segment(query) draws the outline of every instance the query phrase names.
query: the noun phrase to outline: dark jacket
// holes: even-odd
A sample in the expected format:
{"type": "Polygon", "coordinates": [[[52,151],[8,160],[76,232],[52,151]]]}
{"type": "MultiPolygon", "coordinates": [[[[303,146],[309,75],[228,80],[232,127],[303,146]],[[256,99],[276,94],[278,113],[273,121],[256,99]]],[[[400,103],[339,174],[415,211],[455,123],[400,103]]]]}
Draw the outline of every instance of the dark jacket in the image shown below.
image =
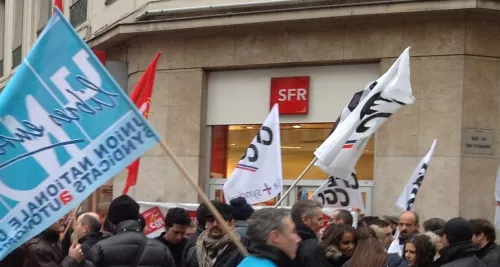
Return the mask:
{"type": "MultiPolygon", "coordinates": [[[[188,260],[188,254],[191,248],[195,246],[197,240],[200,235],[204,230],[203,228],[198,227],[194,235],[192,236],[188,239],[184,248],[182,259],[182,266],[186,266],[185,265],[184,263],[188,260]]],[[[179,267],[181,266],[176,266],[179,267]]]]}
{"type": "Polygon", "coordinates": [[[84,266],[84,261],[78,262],[72,258],[68,256],[63,252],[59,243],[59,236],[57,232],[51,231],[45,231],[40,234],[26,243],[26,258],[24,264],[25,267],[53,267],[57,266],[66,267],[79,267],[84,266]]]}
{"type": "Polygon", "coordinates": [[[78,240],[78,241],[81,245],[82,251],[84,255],[85,259],[89,259],[89,253],[92,247],[100,241],[104,239],[105,239],[100,231],[97,233],[88,233],[83,237],[78,240]]]}
{"type": "Polygon", "coordinates": [[[23,245],[13,251],[2,260],[0,262],[0,267],[16,267],[23,266],[26,255],[26,247],[23,245]]]}
{"type": "Polygon", "coordinates": [[[298,225],[296,228],[298,235],[301,237],[302,241],[299,245],[296,257],[293,262],[294,262],[294,266],[301,267],[325,267],[329,266],[328,260],[325,255],[325,251],[320,247],[316,234],[311,230],[307,227],[303,225],[298,225]]]}
{"type": "Polygon", "coordinates": [[[167,247],[168,247],[170,251],[174,258],[175,264],[177,267],[181,267],[182,265],[183,253],[185,246],[187,242],[187,239],[182,239],[180,243],[179,244],[175,244],[171,243],[164,238],[165,232],[164,232],[159,236],[155,238],[155,239],[159,241],[167,247]]]}
{"type": "Polygon", "coordinates": [[[499,246],[493,242],[492,242],[488,244],[488,245],[476,252],[476,256],[488,267],[496,267],[500,266],[500,246],[499,246]]]}
{"type": "Polygon", "coordinates": [[[485,267],[481,260],[475,256],[477,250],[472,243],[472,241],[465,241],[452,244],[440,250],[440,258],[436,262],[436,266],[447,267],[485,267]]]}
{"type": "Polygon", "coordinates": [[[251,246],[248,250],[251,256],[247,259],[242,261],[237,267],[264,267],[268,266],[273,267],[288,267],[292,265],[292,260],[285,254],[279,249],[273,246],[265,245],[260,245],[256,246],[251,246]],[[256,264],[255,259],[251,259],[251,257],[255,257],[259,260],[260,264],[256,264]],[[267,260],[271,262],[261,261],[267,260]]]}
{"type": "Polygon", "coordinates": [[[329,245],[324,249],[327,260],[329,263],[331,267],[340,267],[350,259],[346,256],[342,254],[342,253],[337,247],[333,245],[329,245]]]}
{"type": "Polygon", "coordinates": [[[388,258],[386,262],[386,266],[389,267],[408,267],[408,265],[406,261],[396,253],[392,253],[388,255],[388,258]]]}
{"type": "MultiPolygon", "coordinates": [[[[242,258],[241,253],[237,247],[231,242],[224,251],[217,257],[213,267],[236,267],[242,258]]],[[[196,246],[193,246],[189,251],[186,256],[185,260],[183,262],[183,267],[198,267],[198,261],[196,249],[196,246]]],[[[242,241],[243,245],[247,244],[246,243],[243,238],[242,241]]]]}
{"type": "MultiPolygon", "coordinates": [[[[396,253],[390,253],[383,267],[408,267],[408,266],[407,262],[396,253]]],[[[341,267],[349,267],[349,262],[347,262],[341,267]]]]}
{"type": "Polygon", "coordinates": [[[137,267],[174,267],[175,265],[173,258],[168,248],[158,241],[153,239],[148,239],[142,231],[139,222],[134,220],[127,220],[118,224],[114,236],[101,241],[94,245],[89,254],[89,260],[97,267],[108,267],[129,266],[134,264],[138,258],[137,267]]]}

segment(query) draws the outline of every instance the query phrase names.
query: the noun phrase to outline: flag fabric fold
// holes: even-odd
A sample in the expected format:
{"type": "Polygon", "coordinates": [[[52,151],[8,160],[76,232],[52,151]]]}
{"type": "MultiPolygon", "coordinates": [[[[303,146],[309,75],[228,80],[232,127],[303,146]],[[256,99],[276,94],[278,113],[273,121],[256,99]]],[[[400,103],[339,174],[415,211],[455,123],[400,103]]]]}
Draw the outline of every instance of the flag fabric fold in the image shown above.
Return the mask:
{"type": "Polygon", "coordinates": [[[64,12],[63,5],[63,0],[54,0],[53,7],[53,14],[55,11],[56,7],[62,12],[64,12]]]}
{"type": "MultiPolygon", "coordinates": [[[[157,63],[162,52],[158,52],[155,56],[150,64],[144,73],[141,77],[130,97],[132,101],[137,107],[146,119],[148,117],[149,113],[151,98],[153,90],[156,71],[157,67],[157,63]]],[[[128,171],[128,175],[125,184],[122,194],[128,194],[129,189],[137,183],[139,167],[140,163],[140,157],[127,167],[128,171]]]]}
{"type": "Polygon", "coordinates": [[[400,208],[406,211],[410,211],[413,209],[417,194],[422,184],[427,171],[438,141],[436,138],[433,142],[431,147],[427,154],[425,155],[417,166],[398,199],[396,205],[400,208]]]}
{"type": "MultiPolygon", "coordinates": [[[[414,100],[412,93],[410,81],[410,63],[409,48],[407,48],[384,75],[383,75],[368,87],[369,93],[359,103],[355,109],[338,125],[335,130],[320,146],[314,153],[320,163],[316,164],[327,173],[331,172],[330,168],[340,165],[334,163],[337,156],[346,145],[349,146],[353,142],[352,137],[355,137],[354,142],[363,138],[368,138],[395,112],[400,108],[405,105],[413,104],[414,100]]],[[[349,168],[344,168],[342,177],[348,177],[351,173],[349,168]]]]}
{"type": "Polygon", "coordinates": [[[266,119],[239,162],[229,178],[224,185],[223,189],[226,202],[228,202],[232,199],[238,197],[245,197],[248,204],[254,204],[264,202],[275,198],[282,190],[282,170],[279,113],[278,104],[275,104],[266,119]]]}

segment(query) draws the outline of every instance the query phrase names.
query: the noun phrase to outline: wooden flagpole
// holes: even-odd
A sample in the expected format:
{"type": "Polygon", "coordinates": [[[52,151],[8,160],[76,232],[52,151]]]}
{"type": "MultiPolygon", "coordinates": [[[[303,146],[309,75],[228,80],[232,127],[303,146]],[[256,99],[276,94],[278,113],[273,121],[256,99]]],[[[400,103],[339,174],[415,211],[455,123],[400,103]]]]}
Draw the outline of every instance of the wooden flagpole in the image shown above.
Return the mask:
{"type": "Polygon", "coordinates": [[[229,226],[210,200],[203,190],[200,188],[195,179],[189,172],[182,164],[179,159],[174,153],[169,146],[162,141],[160,141],[160,145],[163,151],[172,159],[174,163],[188,180],[188,181],[193,188],[197,190],[203,201],[211,212],[216,218],[221,225],[224,230],[229,236],[234,243],[245,257],[249,255],[248,252],[234,232],[229,228],[229,226]]]}

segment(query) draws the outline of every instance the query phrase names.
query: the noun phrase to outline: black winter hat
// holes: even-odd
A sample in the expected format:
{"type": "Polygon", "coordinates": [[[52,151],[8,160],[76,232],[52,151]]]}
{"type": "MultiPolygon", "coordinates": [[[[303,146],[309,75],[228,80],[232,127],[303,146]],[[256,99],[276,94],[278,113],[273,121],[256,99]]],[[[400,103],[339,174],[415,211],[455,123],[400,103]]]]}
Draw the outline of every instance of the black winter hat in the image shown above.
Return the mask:
{"type": "Polygon", "coordinates": [[[244,221],[248,219],[254,211],[254,209],[247,203],[245,198],[243,197],[236,197],[238,198],[231,199],[230,202],[230,207],[231,205],[233,215],[235,220],[242,220],[244,221]]]}
{"type": "Polygon", "coordinates": [[[473,235],[472,226],[470,222],[462,218],[458,217],[450,220],[446,223],[443,230],[443,234],[445,234],[447,239],[450,244],[466,241],[471,241],[473,235]]]}
{"type": "MultiPolygon", "coordinates": [[[[213,202],[213,204],[215,207],[225,220],[233,220],[234,218],[231,207],[227,204],[219,202],[213,202]]],[[[208,210],[205,217],[207,219],[216,217],[209,211],[208,210]]]]}
{"type": "Polygon", "coordinates": [[[112,223],[116,225],[121,222],[128,220],[134,220],[138,221],[139,217],[139,205],[132,198],[127,195],[121,195],[113,200],[110,204],[108,211],[108,220],[112,223]]]}

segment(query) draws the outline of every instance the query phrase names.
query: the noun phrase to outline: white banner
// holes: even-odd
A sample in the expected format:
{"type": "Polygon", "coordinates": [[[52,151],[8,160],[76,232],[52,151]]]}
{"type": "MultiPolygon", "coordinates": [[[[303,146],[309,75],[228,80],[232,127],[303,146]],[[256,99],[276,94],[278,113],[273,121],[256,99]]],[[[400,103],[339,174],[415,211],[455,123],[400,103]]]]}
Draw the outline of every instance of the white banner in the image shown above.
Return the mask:
{"type": "Polygon", "coordinates": [[[435,139],[432,144],[431,148],[417,166],[409,180],[398,199],[396,205],[400,208],[408,211],[412,210],[415,202],[416,196],[423,182],[424,177],[426,173],[436,146],[437,144],[437,139],[435,139]]]}
{"type": "MultiPolygon", "coordinates": [[[[335,159],[344,146],[354,144],[362,138],[369,138],[388,118],[392,114],[404,105],[413,104],[414,100],[412,94],[410,81],[409,48],[407,48],[400,56],[387,72],[376,81],[369,86],[370,93],[366,97],[361,100],[359,104],[347,118],[339,124],[335,131],[330,135],[314,153],[320,162],[319,166],[327,173],[332,172],[329,169],[334,167],[335,159]]],[[[347,177],[350,173],[349,169],[345,169],[343,174],[347,177]]]]}
{"type": "Polygon", "coordinates": [[[496,206],[495,217],[494,221],[495,227],[497,231],[500,231],[500,168],[499,168],[497,173],[495,189],[495,194],[496,206]]]}
{"type": "Polygon", "coordinates": [[[281,150],[278,104],[275,104],[264,122],[257,135],[253,140],[242,159],[238,163],[230,178],[225,183],[223,188],[226,201],[229,204],[229,200],[238,197],[244,197],[249,204],[254,204],[264,202],[272,199],[282,192],[282,173],[281,150]]]}
{"type": "Polygon", "coordinates": [[[365,212],[364,204],[361,193],[358,189],[359,187],[358,181],[354,172],[348,179],[344,179],[337,177],[330,176],[324,184],[317,189],[314,193],[312,197],[316,202],[322,203],[323,207],[328,208],[336,208],[340,209],[355,208],[359,208],[362,214],[365,212]]]}

